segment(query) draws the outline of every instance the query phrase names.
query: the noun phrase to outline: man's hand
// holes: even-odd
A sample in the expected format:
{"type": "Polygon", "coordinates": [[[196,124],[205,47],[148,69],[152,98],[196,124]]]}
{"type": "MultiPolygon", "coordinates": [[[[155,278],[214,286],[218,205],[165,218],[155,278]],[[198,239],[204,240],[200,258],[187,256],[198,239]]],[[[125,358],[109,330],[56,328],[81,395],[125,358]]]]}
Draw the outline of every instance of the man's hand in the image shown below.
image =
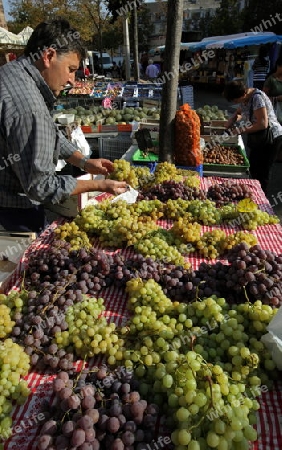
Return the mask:
{"type": "Polygon", "coordinates": [[[114,195],[118,195],[123,193],[128,190],[128,186],[126,182],[124,181],[119,181],[108,179],[104,180],[101,180],[101,191],[110,193],[114,195]]]}
{"type": "Polygon", "coordinates": [[[76,188],[72,191],[71,195],[76,195],[80,194],[84,192],[95,192],[93,191],[102,192],[107,192],[114,195],[118,195],[123,193],[123,192],[127,191],[128,187],[127,183],[124,181],[118,181],[109,179],[95,180],[77,180],[76,188]]]}
{"type": "MultiPolygon", "coordinates": [[[[112,172],[113,172],[114,168],[113,162],[107,159],[100,158],[98,159],[89,159],[85,162],[85,166],[82,169],[89,173],[94,175],[99,174],[105,175],[105,176],[112,172]]],[[[84,157],[82,153],[80,151],[76,150],[71,156],[71,157],[67,159],[67,162],[77,167],[80,167],[80,163],[81,161],[84,157]]]]}
{"type": "Polygon", "coordinates": [[[101,174],[106,176],[107,175],[112,172],[113,172],[114,168],[113,162],[110,162],[112,161],[105,159],[102,158],[98,159],[88,159],[85,165],[85,171],[91,174],[101,174]]]}

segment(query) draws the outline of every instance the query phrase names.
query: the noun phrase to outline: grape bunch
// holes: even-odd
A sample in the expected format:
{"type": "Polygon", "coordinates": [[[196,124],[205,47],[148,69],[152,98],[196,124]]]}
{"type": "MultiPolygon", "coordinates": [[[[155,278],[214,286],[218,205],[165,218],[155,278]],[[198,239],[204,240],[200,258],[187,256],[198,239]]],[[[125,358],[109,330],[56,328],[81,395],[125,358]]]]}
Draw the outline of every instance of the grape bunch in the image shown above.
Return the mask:
{"type": "Polygon", "coordinates": [[[59,348],[67,348],[83,359],[90,358],[95,355],[112,353],[117,350],[122,343],[115,332],[116,327],[114,323],[108,324],[106,318],[101,315],[105,309],[103,299],[89,298],[85,296],[81,301],[68,308],[66,312],[65,319],[68,326],[67,330],[55,332],[55,340],[59,348]]]}
{"type": "Polygon", "coordinates": [[[70,250],[77,250],[81,248],[90,248],[91,244],[89,239],[85,231],[81,231],[76,223],[73,221],[71,222],[67,222],[57,227],[54,231],[56,239],[63,240],[70,243],[70,250]]]}
{"type": "Polygon", "coordinates": [[[188,305],[175,303],[171,304],[161,292],[155,292],[154,283],[150,280],[144,284],[141,280],[131,280],[127,286],[130,304],[134,311],[127,324],[122,330],[127,337],[123,354],[123,362],[129,367],[134,365],[136,374],[142,382],[142,390],[147,391],[147,397],[152,398],[154,402],[164,406],[168,417],[168,426],[173,430],[171,438],[176,447],[200,441],[202,447],[225,448],[247,448],[248,441],[256,441],[257,435],[252,425],[256,422],[256,412],[259,407],[257,397],[262,391],[261,383],[266,390],[272,385],[269,376],[278,376],[270,354],[259,340],[264,328],[257,325],[261,319],[267,327],[274,314],[273,309],[258,302],[253,305],[246,303],[233,308],[228,305],[224,298],[213,296],[192,303],[188,305]]]}
{"type": "Polygon", "coordinates": [[[140,240],[147,236],[151,231],[159,228],[155,220],[154,220],[149,216],[146,215],[142,216],[133,215],[127,218],[121,218],[116,220],[112,222],[106,227],[102,229],[99,237],[99,241],[103,247],[108,247],[121,248],[125,246],[129,246],[133,245],[140,240]]]}
{"type": "Polygon", "coordinates": [[[6,339],[0,342],[0,402],[1,406],[0,413],[0,437],[5,440],[9,438],[12,433],[12,419],[11,414],[13,407],[13,403],[20,405],[24,404],[30,392],[26,381],[22,377],[28,374],[30,366],[29,358],[25,353],[22,347],[16,344],[10,339],[6,339]]]}
{"type": "Polygon", "coordinates": [[[148,234],[141,240],[137,241],[134,245],[134,249],[146,257],[149,257],[155,260],[158,260],[166,262],[170,262],[174,264],[180,265],[186,268],[190,268],[190,263],[185,261],[184,257],[174,245],[170,245],[165,238],[161,235],[148,234]]]}
{"type": "Polygon", "coordinates": [[[214,185],[209,187],[207,193],[207,198],[213,201],[215,201],[217,206],[221,206],[227,203],[231,202],[238,201],[245,198],[252,198],[252,193],[250,189],[246,184],[238,183],[238,184],[231,181],[227,181],[222,183],[218,183],[214,185]]]}
{"type": "Polygon", "coordinates": [[[19,291],[15,290],[11,290],[7,295],[5,294],[0,294],[0,306],[3,304],[10,308],[10,313],[12,320],[16,313],[21,312],[26,302],[27,298],[27,291],[26,291],[22,289],[19,291]]]}
{"type": "Polygon", "coordinates": [[[215,225],[221,223],[221,216],[220,212],[216,207],[215,203],[209,200],[202,201],[197,199],[190,201],[187,208],[187,212],[191,214],[193,221],[206,225],[215,225]]]}
{"type": "Polygon", "coordinates": [[[220,209],[222,223],[226,224],[232,227],[241,227],[247,230],[256,230],[258,226],[271,225],[279,223],[279,219],[277,216],[270,214],[257,208],[259,207],[253,203],[252,203],[249,211],[248,209],[250,204],[240,210],[240,206],[235,204],[229,204],[223,205],[220,209]]]}
{"type": "MultiPolygon", "coordinates": [[[[39,370],[44,370],[47,366],[52,370],[56,370],[60,369],[69,370],[73,370],[73,354],[59,348],[53,341],[56,332],[67,329],[67,324],[65,320],[65,310],[76,301],[80,299],[79,294],[75,294],[71,291],[64,295],[58,295],[58,287],[53,286],[53,293],[50,284],[50,289],[45,289],[38,293],[33,290],[28,293],[27,305],[22,313],[15,313],[15,323],[11,335],[11,339],[18,344],[23,346],[25,351],[30,357],[31,366],[35,366],[39,370]]],[[[62,287],[62,293],[65,291],[62,287]]]]}
{"type": "Polygon", "coordinates": [[[187,186],[182,182],[173,180],[169,180],[158,184],[153,185],[148,189],[141,189],[137,198],[137,200],[153,200],[158,199],[164,203],[170,199],[175,200],[179,198],[186,200],[200,199],[203,200],[206,198],[205,193],[199,189],[193,187],[191,188],[187,186]]]}
{"type": "Polygon", "coordinates": [[[54,405],[46,405],[45,417],[49,419],[43,424],[38,441],[38,450],[44,450],[51,447],[55,449],[70,448],[78,448],[84,450],[121,450],[138,447],[143,448],[153,439],[159,410],[156,405],[147,403],[138,392],[139,383],[133,376],[133,372],[121,367],[111,372],[105,365],[100,367],[82,371],[76,379],[70,379],[67,372],[60,372],[52,384],[55,397],[54,405]]]}
{"type": "Polygon", "coordinates": [[[222,245],[222,240],[223,242],[226,236],[224,231],[219,229],[215,229],[211,231],[204,232],[200,239],[194,244],[196,248],[204,257],[214,259],[220,254],[220,250],[222,245]]]}
{"type": "Polygon", "coordinates": [[[129,206],[130,210],[132,214],[136,214],[138,216],[150,216],[152,219],[157,220],[163,216],[163,214],[164,204],[158,200],[141,200],[129,206]]]}
{"type": "MultiPolygon", "coordinates": [[[[187,221],[188,219],[188,214],[187,212],[189,204],[189,200],[184,200],[181,198],[176,199],[178,200],[174,200],[168,199],[164,206],[164,217],[167,219],[176,220],[180,218],[185,214],[185,217],[187,221]]],[[[193,222],[192,214],[189,213],[190,222],[193,222]]]]}
{"type": "Polygon", "coordinates": [[[177,182],[182,182],[183,180],[183,174],[179,171],[175,165],[166,161],[167,162],[158,163],[156,167],[156,169],[154,173],[154,180],[153,180],[155,185],[162,184],[163,182],[173,180],[177,182]]]}
{"type": "MultiPolygon", "coordinates": [[[[136,188],[138,187],[138,178],[136,173],[134,169],[135,168],[131,166],[130,162],[125,160],[126,159],[116,159],[113,163],[113,171],[110,173],[109,178],[115,180],[122,181],[126,181],[131,187],[136,188]]],[[[148,176],[149,174],[149,169],[148,171],[148,176]]]]}
{"type": "Polygon", "coordinates": [[[201,227],[198,223],[194,222],[191,222],[191,218],[189,214],[190,213],[185,213],[183,216],[178,218],[174,223],[170,231],[171,232],[178,236],[182,238],[184,242],[189,243],[193,243],[200,240],[201,238],[201,227]]]}
{"type": "Polygon", "coordinates": [[[2,339],[8,336],[11,332],[15,323],[11,318],[11,309],[7,306],[4,304],[0,304],[0,339],[2,339]]]}

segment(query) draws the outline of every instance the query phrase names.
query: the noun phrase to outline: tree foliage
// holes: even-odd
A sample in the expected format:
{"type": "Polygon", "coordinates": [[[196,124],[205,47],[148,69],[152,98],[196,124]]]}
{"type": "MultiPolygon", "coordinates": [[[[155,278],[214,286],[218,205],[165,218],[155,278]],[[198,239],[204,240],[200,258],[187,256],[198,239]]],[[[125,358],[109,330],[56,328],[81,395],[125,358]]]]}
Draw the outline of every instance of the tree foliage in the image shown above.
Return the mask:
{"type": "Polygon", "coordinates": [[[282,20],[282,4],[281,0],[269,0],[265,2],[260,2],[256,0],[248,0],[245,7],[243,11],[243,31],[252,31],[273,32],[277,34],[281,34],[282,20]]]}
{"type": "Polygon", "coordinates": [[[242,28],[242,12],[241,14],[238,0],[221,0],[221,3],[219,7],[216,12],[216,15],[212,17],[210,25],[208,29],[209,36],[213,36],[224,35],[232,34],[240,32],[242,28]]]}
{"type": "MultiPolygon", "coordinates": [[[[138,46],[139,52],[147,52],[150,46],[149,43],[149,38],[152,33],[153,29],[153,24],[151,20],[150,12],[145,3],[138,10],[138,46]]],[[[129,29],[130,35],[130,44],[133,48],[133,40],[134,42],[133,33],[133,24],[130,19],[129,29]]]]}
{"type": "Polygon", "coordinates": [[[115,49],[122,43],[122,28],[119,20],[113,26],[110,22],[110,17],[109,12],[106,7],[106,3],[102,0],[11,0],[10,5],[10,15],[12,19],[9,23],[9,30],[13,32],[17,33],[27,26],[35,28],[38,23],[58,17],[67,19],[74,27],[78,29],[87,46],[98,50],[109,49],[115,49]]]}

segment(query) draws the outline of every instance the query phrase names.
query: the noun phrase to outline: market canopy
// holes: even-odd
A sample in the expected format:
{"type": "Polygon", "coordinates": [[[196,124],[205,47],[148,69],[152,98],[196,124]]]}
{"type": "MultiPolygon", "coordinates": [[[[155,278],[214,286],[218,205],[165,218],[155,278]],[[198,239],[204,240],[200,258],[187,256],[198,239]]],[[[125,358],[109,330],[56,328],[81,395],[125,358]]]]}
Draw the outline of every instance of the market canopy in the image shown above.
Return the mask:
{"type": "MultiPolygon", "coordinates": [[[[199,43],[197,42],[188,42],[186,43],[181,43],[180,46],[180,50],[190,49],[190,47],[195,45],[199,43]]],[[[149,53],[154,51],[154,53],[158,53],[164,51],[165,47],[165,45],[162,45],[155,48],[156,49],[151,49],[149,53]]]]}
{"type": "Polygon", "coordinates": [[[8,30],[1,27],[0,28],[0,44],[22,44],[22,42],[21,38],[17,35],[13,33],[8,31],[8,30]]]}
{"type": "Polygon", "coordinates": [[[26,45],[30,37],[34,30],[31,27],[27,26],[20,32],[19,32],[17,36],[21,39],[22,43],[22,44],[26,45]]]}
{"type": "Polygon", "coordinates": [[[272,43],[282,42],[282,35],[277,35],[272,32],[247,32],[233,35],[221,36],[217,36],[206,38],[199,42],[191,46],[190,51],[197,51],[207,49],[232,49],[240,47],[259,45],[263,44],[272,43]]]}

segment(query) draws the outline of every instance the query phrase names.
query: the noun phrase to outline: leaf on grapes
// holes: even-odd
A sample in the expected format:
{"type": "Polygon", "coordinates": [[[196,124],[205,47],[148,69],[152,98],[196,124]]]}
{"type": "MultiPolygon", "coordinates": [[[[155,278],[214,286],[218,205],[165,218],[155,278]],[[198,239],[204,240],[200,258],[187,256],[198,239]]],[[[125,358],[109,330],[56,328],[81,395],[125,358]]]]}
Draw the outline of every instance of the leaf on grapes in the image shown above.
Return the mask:
{"type": "Polygon", "coordinates": [[[245,199],[239,201],[237,205],[237,210],[240,212],[251,212],[257,210],[258,208],[257,204],[250,199],[249,198],[245,198],[245,199]]]}

